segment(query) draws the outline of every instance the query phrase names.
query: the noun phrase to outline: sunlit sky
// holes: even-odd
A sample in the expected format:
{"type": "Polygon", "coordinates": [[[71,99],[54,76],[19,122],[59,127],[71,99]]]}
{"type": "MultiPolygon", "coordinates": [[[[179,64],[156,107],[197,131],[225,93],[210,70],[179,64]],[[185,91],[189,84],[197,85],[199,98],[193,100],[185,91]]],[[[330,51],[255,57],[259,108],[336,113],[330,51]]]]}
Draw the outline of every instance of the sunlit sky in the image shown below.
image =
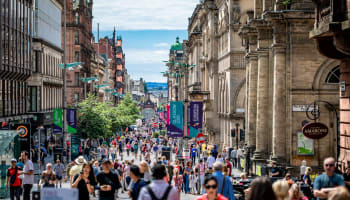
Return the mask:
{"type": "Polygon", "coordinates": [[[112,37],[113,29],[115,25],[118,35],[122,35],[123,41],[123,49],[126,56],[126,68],[132,79],[138,79],[142,77],[148,82],[166,82],[166,78],[162,76],[161,72],[167,70],[162,60],[167,60],[171,44],[175,43],[176,37],[179,36],[181,40],[187,39],[187,32],[188,20],[199,0],[95,0],[93,7],[93,29],[96,40],[97,38],[97,23],[100,23],[100,38],[107,36],[112,37]]]}

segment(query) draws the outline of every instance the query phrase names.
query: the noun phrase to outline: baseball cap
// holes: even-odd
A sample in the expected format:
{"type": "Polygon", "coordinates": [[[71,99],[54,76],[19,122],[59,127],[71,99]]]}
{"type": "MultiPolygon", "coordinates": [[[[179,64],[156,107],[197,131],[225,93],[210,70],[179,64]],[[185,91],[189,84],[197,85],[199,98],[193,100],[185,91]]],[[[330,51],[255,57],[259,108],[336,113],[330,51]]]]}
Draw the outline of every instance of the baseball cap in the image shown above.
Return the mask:
{"type": "Polygon", "coordinates": [[[14,157],[13,159],[12,157],[11,162],[17,162],[17,161],[14,157]]]}

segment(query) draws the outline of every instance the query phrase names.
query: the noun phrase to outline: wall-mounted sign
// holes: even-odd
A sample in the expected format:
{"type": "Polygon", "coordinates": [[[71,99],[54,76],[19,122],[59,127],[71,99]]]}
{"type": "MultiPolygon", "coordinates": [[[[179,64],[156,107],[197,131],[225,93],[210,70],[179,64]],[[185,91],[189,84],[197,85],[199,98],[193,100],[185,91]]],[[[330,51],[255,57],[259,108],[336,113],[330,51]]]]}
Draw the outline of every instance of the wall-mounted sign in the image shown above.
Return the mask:
{"type": "Polygon", "coordinates": [[[345,92],[346,90],[346,82],[345,81],[341,81],[340,84],[340,92],[345,92]]]}
{"type": "Polygon", "coordinates": [[[314,140],[304,136],[302,132],[300,131],[298,131],[297,134],[297,154],[300,155],[314,155],[314,140]]]}
{"type": "MultiPolygon", "coordinates": [[[[299,104],[297,105],[292,105],[292,111],[295,112],[306,112],[308,106],[309,107],[309,111],[310,113],[313,109],[314,111],[314,105],[310,105],[306,104],[307,105],[303,104],[299,104]]],[[[316,106],[316,110],[318,110],[319,109],[317,104],[316,106]]]]}
{"type": "Polygon", "coordinates": [[[25,125],[22,125],[18,126],[16,130],[18,131],[18,135],[22,138],[26,137],[28,133],[28,129],[25,125]]]}
{"type": "Polygon", "coordinates": [[[305,136],[312,139],[320,139],[324,137],[328,134],[328,127],[325,125],[321,123],[308,123],[303,127],[302,131],[305,136]]]}

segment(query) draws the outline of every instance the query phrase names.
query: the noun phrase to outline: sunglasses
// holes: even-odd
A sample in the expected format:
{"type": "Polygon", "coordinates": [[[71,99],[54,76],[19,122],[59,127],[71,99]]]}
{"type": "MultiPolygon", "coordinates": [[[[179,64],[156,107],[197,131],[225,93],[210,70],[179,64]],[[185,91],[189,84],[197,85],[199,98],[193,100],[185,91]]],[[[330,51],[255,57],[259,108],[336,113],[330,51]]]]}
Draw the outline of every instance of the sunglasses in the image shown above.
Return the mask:
{"type": "Polygon", "coordinates": [[[326,167],[333,167],[335,165],[333,164],[325,164],[326,167]]]}
{"type": "Polygon", "coordinates": [[[211,189],[216,189],[217,187],[216,183],[215,185],[205,185],[205,188],[208,189],[213,188],[211,189]]]}

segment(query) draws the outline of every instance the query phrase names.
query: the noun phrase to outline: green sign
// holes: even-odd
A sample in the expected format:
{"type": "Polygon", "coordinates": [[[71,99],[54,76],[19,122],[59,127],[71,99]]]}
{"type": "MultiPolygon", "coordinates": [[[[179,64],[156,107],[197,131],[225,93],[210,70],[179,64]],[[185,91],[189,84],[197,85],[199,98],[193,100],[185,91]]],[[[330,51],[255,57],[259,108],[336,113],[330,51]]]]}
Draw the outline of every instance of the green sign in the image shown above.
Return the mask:
{"type": "Polygon", "coordinates": [[[306,137],[304,135],[300,130],[298,133],[297,131],[297,154],[300,155],[314,155],[314,140],[306,137]]]}

